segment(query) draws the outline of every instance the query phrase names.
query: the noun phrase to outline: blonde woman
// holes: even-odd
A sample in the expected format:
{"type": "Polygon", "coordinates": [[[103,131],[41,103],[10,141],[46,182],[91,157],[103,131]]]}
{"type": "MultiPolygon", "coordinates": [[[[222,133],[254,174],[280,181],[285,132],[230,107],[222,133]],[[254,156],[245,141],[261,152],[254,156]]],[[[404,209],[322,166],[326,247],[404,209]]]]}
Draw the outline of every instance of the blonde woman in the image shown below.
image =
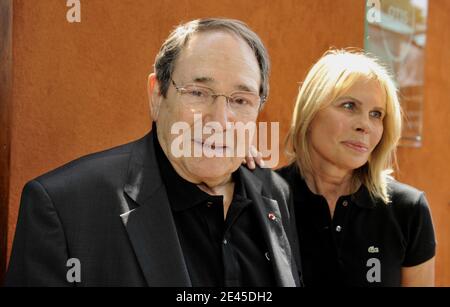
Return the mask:
{"type": "Polygon", "coordinates": [[[301,87],[296,103],[288,139],[289,150],[292,157],[290,165],[277,171],[289,182],[293,192],[295,213],[301,253],[304,285],[311,286],[434,286],[435,237],[429,208],[423,192],[394,180],[390,175],[396,148],[401,132],[401,112],[396,87],[386,70],[374,59],[362,53],[335,50],[328,52],[312,67],[301,87]]]}

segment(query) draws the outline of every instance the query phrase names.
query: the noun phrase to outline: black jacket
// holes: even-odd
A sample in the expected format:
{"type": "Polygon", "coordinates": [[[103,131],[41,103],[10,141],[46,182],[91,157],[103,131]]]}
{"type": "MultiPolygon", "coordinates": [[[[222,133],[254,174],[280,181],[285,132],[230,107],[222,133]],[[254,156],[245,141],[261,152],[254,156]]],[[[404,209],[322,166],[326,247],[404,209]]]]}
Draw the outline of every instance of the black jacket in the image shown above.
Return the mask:
{"type": "MultiPolygon", "coordinates": [[[[149,133],[140,140],[78,159],[27,183],[23,190],[17,228],[5,285],[10,286],[73,286],[67,280],[66,274],[74,265],[67,259],[76,258],[81,262],[81,281],[77,286],[190,286],[191,284],[176,231],[165,187],[160,176],[154,150],[152,133],[149,133]]],[[[257,169],[254,173],[241,166],[240,172],[249,196],[257,206],[259,222],[263,227],[263,235],[270,252],[277,286],[299,286],[298,254],[294,219],[290,219],[289,205],[291,201],[288,187],[281,177],[269,170],[257,169]],[[267,217],[272,212],[278,217],[274,220],[267,217]]]]}

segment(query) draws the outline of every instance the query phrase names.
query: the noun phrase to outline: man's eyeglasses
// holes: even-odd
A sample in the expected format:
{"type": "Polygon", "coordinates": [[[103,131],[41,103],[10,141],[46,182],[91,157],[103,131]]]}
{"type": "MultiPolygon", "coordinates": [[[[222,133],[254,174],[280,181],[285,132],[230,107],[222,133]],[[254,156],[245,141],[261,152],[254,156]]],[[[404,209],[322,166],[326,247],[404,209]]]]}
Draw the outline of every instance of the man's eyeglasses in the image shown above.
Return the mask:
{"type": "Polygon", "coordinates": [[[187,84],[182,87],[179,86],[171,79],[173,85],[179,94],[183,96],[183,103],[200,108],[211,106],[218,97],[222,96],[226,99],[228,106],[235,115],[253,115],[259,111],[261,105],[265,99],[254,92],[249,92],[241,91],[232,93],[228,96],[224,94],[217,94],[210,88],[194,84],[187,84]]]}

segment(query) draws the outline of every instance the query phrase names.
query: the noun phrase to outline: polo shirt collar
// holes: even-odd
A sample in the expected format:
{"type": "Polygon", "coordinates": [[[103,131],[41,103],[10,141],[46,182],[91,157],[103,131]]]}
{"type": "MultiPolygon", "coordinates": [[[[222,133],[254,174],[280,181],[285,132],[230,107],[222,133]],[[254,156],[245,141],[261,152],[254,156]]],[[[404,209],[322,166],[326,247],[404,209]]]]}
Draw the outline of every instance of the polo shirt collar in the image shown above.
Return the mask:
{"type": "MultiPolygon", "coordinates": [[[[223,203],[223,196],[219,195],[211,195],[201,190],[197,185],[186,180],[177,173],[163,151],[157,137],[156,129],[157,129],[154,123],[152,127],[155,151],[163,183],[165,184],[171,208],[175,211],[183,211],[203,203],[209,202],[218,203],[223,203]]],[[[247,204],[251,202],[247,197],[242,181],[240,179],[240,168],[232,174],[235,184],[235,188],[233,197],[233,201],[238,201],[247,204]]]]}
{"type": "Polygon", "coordinates": [[[357,192],[356,192],[349,196],[351,202],[362,208],[371,209],[375,208],[378,201],[372,198],[367,188],[364,184],[361,184],[361,185],[357,192]]]}
{"type": "MultiPolygon", "coordinates": [[[[338,202],[344,199],[353,203],[359,207],[368,209],[375,208],[377,201],[372,198],[366,186],[362,184],[356,192],[352,194],[341,196],[338,200],[338,202]]],[[[294,187],[301,187],[299,188],[294,188],[294,199],[298,200],[302,200],[306,199],[312,201],[317,201],[325,198],[321,195],[319,195],[312,192],[307,185],[305,180],[301,175],[296,165],[294,163],[295,175],[295,183],[294,187]]]]}

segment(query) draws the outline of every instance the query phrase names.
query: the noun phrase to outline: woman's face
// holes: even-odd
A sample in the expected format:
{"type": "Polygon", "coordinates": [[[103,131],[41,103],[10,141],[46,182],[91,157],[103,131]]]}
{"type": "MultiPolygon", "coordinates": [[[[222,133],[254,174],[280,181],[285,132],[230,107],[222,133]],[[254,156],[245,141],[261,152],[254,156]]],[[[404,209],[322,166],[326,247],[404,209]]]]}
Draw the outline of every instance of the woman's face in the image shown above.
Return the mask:
{"type": "Polygon", "coordinates": [[[386,104],[385,101],[385,93],[377,81],[371,80],[359,80],[353,86],[334,101],[328,106],[318,112],[311,123],[308,132],[308,140],[310,144],[311,158],[315,166],[318,162],[321,168],[326,165],[335,167],[341,170],[350,172],[364,165],[368,160],[372,151],[380,141],[383,133],[383,119],[385,115],[386,104]]]}

